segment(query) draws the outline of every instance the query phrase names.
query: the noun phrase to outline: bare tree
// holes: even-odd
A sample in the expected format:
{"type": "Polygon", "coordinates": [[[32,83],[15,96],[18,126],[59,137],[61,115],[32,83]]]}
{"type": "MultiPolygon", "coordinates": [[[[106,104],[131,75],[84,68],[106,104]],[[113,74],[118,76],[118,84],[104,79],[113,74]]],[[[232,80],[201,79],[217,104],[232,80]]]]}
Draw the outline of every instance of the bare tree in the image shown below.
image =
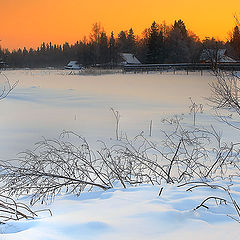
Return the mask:
{"type": "MultiPolygon", "coordinates": [[[[213,68],[213,74],[216,78],[216,81],[213,81],[210,85],[212,93],[211,97],[207,99],[213,104],[213,105],[215,109],[220,110],[227,110],[236,113],[239,118],[240,116],[240,100],[239,96],[240,84],[240,78],[235,71],[225,71],[220,69],[218,65],[217,64],[216,68],[213,68]]],[[[237,16],[235,15],[234,17],[237,25],[240,26],[240,24],[237,16]]]]}
{"type": "MultiPolygon", "coordinates": [[[[240,86],[240,80],[238,76],[233,73],[229,72],[225,72],[219,70],[214,72],[216,78],[217,79],[210,84],[212,93],[210,98],[209,96],[208,100],[213,106],[216,110],[226,110],[230,112],[232,114],[236,113],[239,120],[240,114],[240,98],[239,94],[240,86]]],[[[226,118],[222,118],[222,120],[226,120],[226,118]]]]}

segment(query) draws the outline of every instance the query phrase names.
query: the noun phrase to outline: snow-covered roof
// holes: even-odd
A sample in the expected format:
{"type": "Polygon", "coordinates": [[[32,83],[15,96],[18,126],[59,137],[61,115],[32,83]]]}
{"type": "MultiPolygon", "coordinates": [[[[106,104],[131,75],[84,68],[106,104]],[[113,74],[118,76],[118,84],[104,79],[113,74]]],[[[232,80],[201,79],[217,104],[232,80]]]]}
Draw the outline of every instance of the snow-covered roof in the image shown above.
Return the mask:
{"type": "Polygon", "coordinates": [[[67,64],[70,65],[78,65],[78,61],[71,61],[67,64]]]}
{"type": "Polygon", "coordinates": [[[72,60],[74,61],[70,61],[65,67],[67,69],[81,69],[82,67],[82,65],[77,62],[79,61],[72,60]]]}
{"type": "Polygon", "coordinates": [[[219,62],[225,62],[229,63],[233,62],[237,62],[237,61],[230,57],[226,55],[224,55],[220,58],[219,62]]]}
{"type": "Polygon", "coordinates": [[[127,64],[141,64],[141,62],[137,59],[135,55],[130,53],[121,53],[120,55],[124,60],[126,63],[127,64]]]}
{"type": "Polygon", "coordinates": [[[226,55],[226,49],[204,49],[202,52],[201,57],[200,55],[200,60],[203,61],[209,62],[209,61],[226,62],[236,62],[235,60],[230,57],[226,55]]]}

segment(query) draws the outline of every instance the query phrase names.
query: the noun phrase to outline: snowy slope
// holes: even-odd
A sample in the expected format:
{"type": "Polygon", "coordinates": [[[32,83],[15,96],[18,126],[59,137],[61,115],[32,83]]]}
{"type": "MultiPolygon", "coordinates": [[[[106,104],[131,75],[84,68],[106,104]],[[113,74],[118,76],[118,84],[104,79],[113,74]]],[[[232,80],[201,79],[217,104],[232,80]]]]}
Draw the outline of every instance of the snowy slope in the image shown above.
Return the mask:
{"type": "MultiPolygon", "coordinates": [[[[226,240],[239,239],[240,229],[240,225],[227,216],[227,214],[234,215],[234,210],[230,204],[217,205],[213,200],[207,203],[209,209],[201,208],[197,210],[193,210],[202,200],[208,196],[219,196],[227,198],[226,194],[219,190],[199,189],[192,192],[186,192],[186,187],[178,188],[176,185],[172,186],[165,186],[162,193],[159,197],[160,186],[149,186],[133,187],[126,189],[121,189],[109,190],[105,192],[99,192],[83,193],[79,198],[71,195],[58,197],[54,203],[49,206],[53,212],[52,218],[46,214],[41,213],[39,219],[33,220],[14,222],[10,222],[0,227],[1,235],[1,239],[22,240],[30,239],[35,240],[73,240],[78,239],[91,240],[96,239],[103,240],[120,240],[149,239],[153,240],[158,239],[164,240],[179,239],[189,240],[194,239],[202,239],[207,240],[218,239],[226,240]]],[[[234,189],[239,191],[240,185],[237,181],[234,189]]],[[[239,201],[240,197],[239,193],[233,196],[239,201]]]]}

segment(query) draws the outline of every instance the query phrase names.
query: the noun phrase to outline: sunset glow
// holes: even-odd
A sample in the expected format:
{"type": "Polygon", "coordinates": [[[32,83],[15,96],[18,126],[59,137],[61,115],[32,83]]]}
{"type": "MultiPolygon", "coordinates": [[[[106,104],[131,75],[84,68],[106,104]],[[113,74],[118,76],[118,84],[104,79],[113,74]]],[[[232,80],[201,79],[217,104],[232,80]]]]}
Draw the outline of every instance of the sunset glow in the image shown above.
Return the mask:
{"type": "Polygon", "coordinates": [[[239,15],[240,11],[239,0],[229,0],[226,6],[222,1],[214,0],[202,0],[200,6],[199,1],[185,0],[173,0],[169,1],[155,0],[130,0],[132,1],[123,0],[119,1],[107,0],[100,1],[96,0],[89,1],[71,0],[40,0],[0,0],[1,15],[0,28],[0,32],[1,46],[11,49],[27,46],[27,48],[39,46],[42,41],[51,42],[60,44],[66,41],[72,43],[83,38],[84,36],[88,37],[92,24],[96,22],[100,22],[108,34],[113,30],[116,36],[120,30],[126,30],[133,26],[134,33],[140,35],[145,28],[150,26],[154,20],[159,23],[165,20],[167,24],[172,24],[174,20],[180,18],[185,22],[186,26],[201,38],[208,36],[218,38],[225,41],[228,37],[228,32],[232,30],[234,26],[234,14],[239,15]]]}

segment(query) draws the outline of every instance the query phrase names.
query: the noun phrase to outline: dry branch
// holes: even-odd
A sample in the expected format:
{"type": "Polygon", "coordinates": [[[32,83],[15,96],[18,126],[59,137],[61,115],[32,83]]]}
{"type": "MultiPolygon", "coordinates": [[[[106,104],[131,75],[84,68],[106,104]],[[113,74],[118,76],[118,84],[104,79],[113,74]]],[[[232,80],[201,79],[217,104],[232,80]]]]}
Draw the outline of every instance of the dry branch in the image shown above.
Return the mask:
{"type": "Polygon", "coordinates": [[[2,72],[0,70],[0,75],[3,76],[4,80],[5,78],[5,82],[3,83],[1,83],[0,92],[0,100],[1,100],[7,97],[10,92],[15,88],[18,83],[18,81],[17,81],[11,85],[9,80],[7,76],[2,72]]]}
{"type": "Polygon", "coordinates": [[[14,199],[10,197],[6,197],[5,195],[0,195],[0,224],[4,224],[6,221],[13,220],[15,221],[23,219],[33,219],[38,216],[37,214],[38,212],[47,211],[52,215],[51,211],[48,209],[36,211],[32,211],[26,204],[19,202],[15,201],[14,199]]]}

